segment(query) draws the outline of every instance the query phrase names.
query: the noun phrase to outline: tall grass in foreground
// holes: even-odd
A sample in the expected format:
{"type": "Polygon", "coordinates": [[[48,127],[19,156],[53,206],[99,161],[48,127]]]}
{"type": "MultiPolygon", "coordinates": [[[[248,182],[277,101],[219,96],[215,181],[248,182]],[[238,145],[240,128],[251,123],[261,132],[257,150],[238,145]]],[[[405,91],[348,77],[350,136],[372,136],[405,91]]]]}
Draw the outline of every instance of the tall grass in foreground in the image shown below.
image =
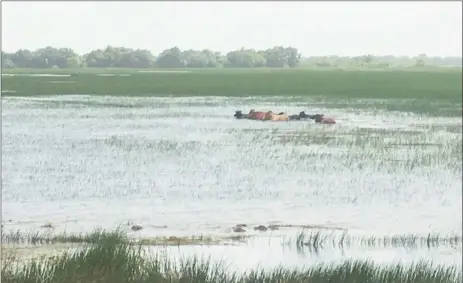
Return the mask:
{"type": "Polygon", "coordinates": [[[461,282],[462,275],[456,267],[436,266],[428,262],[419,262],[408,266],[399,264],[384,266],[377,265],[370,261],[356,261],[348,260],[338,264],[322,264],[304,269],[290,269],[281,267],[273,270],[254,270],[241,274],[229,272],[223,263],[214,263],[210,260],[194,257],[178,262],[169,259],[158,254],[150,256],[141,246],[135,246],[119,240],[110,234],[105,238],[106,234],[102,233],[97,242],[91,245],[85,244],[83,248],[74,251],[70,250],[59,256],[46,258],[34,259],[20,263],[14,256],[3,258],[1,282],[13,282],[17,283],[28,282],[59,283],[90,282],[126,283],[135,282],[139,283],[150,282],[209,282],[213,283],[222,282],[227,283],[292,282],[303,282],[320,283],[329,282],[396,283],[400,282],[415,283],[440,283],[461,282]]]}

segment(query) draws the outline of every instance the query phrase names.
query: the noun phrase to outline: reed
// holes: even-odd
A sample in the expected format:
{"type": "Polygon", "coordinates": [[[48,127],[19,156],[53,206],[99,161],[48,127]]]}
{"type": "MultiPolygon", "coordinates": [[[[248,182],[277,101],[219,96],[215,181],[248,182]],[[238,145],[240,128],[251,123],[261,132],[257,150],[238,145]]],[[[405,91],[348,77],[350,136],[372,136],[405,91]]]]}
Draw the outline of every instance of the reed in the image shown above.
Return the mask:
{"type": "Polygon", "coordinates": [[[303,269],[293,269],[282,267],[271,270],[252,270],[241,274],[228,272],[224,262],[214,262],[209,259],[194,257],[183,259],[179,262],[174,261],[165,256],[159,254],[151,255],[140,245],[131,245],[125,242],[114,241],[114,234],[100,233],[96,244],[83,244],[81,249],[67,251],[59,256],[38,258],[20,262],[13,255],[4,260],[2,266],[2,282],[11,283],[35,282],[50,283],[67,282],[71,283],[84,282],[139,283],[166,282],[202,282],[209,283],[224,282],[228,283],[291,282],[312,282],[316,283],[333,282],[357,282],[394,283],[398,282],[417,283],[449,283],[460,282],[462,278],[461,272],[456,267],[435,265],[429,262],[421,261],[411,265],[398,264],[385,266],[376,264],[370,261],[358,261],[348,260],[335,264],[321,264],[303,269]]]}
{"type": "Polygon", "coordinates": [[[96,229],[90,233],[82,233],[72,234],[64,232],[56,235],[49,232],[32,231],[28,232],[23,232],[19,230],[2,233],[1,238],[1,244],[32,245],[38,245],[64,243],[83,243],[96,244],[102,241],[106,242],[111,241],[117,243],[128,242],[128,238],[126,233],[122,228],[118,228],[113,231],[108,231],[101,229],[96,229]]]}
{"type": "Polygon", "coordinates": [[[38,231],[30,231],[26,232],[18,230],[6,232],[2,233],[1,240],[2,245],[30,245],[34,246],[45,245],[51,245],[63,243],[74,244],[84,243],[91,244],[96,244],[103,240],[106,241],[110,238],[116,243],[126,243],[132,245],[157,246],[159,245],[170,246],[193,245],[209,245],[220,244],[225,241],[243,242],[251,236],[243,235],[234,235],[217,237],[213,237],[205,235],[196,235],[179,237],[173,236],[167,236],[143,238],[135,237],[129,237],[123,228],[119,227],[114,231],[108,231],[101,229],[97,229],[89,234],[81,233],[69,233],[65,232],[58,234],[54,234],[49,231],[42,232],[38,231]]]}
{"type": "Polygon", "coordinates": [[[342,249],[348,247],[358,246],[367,247],[381,247],[385,248],[404,247],[409,249],[418,248],[436,248],[442,246],[462,246],[462,237],[459,235],[448,235],[444,236],[437,234],[433,234],[429,233],[427,236],[423,236],[411,234],[401,235],[390,235],[381,237],[375,236],[353,236],[345,232],[341,234],[332,232],[331,233],[321,230],[313,230],[309,231],[303,230],[297,234],[297,236],[284,241],[285,245],[295,246],[299,250],[307,249],[316,252],[324,248],[338,248],[342,249]]]}

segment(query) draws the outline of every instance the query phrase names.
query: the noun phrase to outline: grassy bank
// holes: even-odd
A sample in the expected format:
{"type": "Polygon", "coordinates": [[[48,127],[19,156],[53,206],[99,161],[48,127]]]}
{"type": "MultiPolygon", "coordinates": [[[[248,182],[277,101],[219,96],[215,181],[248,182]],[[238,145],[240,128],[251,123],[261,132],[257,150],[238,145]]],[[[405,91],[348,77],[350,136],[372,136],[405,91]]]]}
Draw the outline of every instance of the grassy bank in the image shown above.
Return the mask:
{"type": "Polygon", "coordinates": [[[441,100],[461,102],[462,88],[462,71],[387,71],[331,70],[327,71],[296,69],[292,70],[274,70],[270,69],[256,70],[179,70],[185,73],[168,72],[173,70],[154,70],[150,73],[124,69],[112,70],[101,70],[101,74],[94,70],[90,71],[74,70],[56,70],[48,69],[40,72],[36,70],[28,72],[38,74],[58,74],[62,76],[31,76],[24,70],[4,70],[11,75],[2,75],[2,95],[82,94],[153,96],[164,96],[168,95],[183,96],[238,96],[259,95],[263,96],[284,95],[318,95],[347,98],[403,98],[441,100]]]}
{"type": "Polygon", "coordinates": [[[441,67],[427,66],[421,67],[407,66],[409,67],[399,66],[387,68],[381,68],[343,67],[324,67],[302,66],[298,68],[271,68],[267,67],[261,68],[180,68],[145,68],[141,69],[133,68],[64,68],[60,69],[42,68],[15,68],[3,69],[1,73],[8,74],[77,74],[81,73],[96,74],[107,73],[116,74],[121,74],[152,73],[175,72],[218,73],[267,73],[272,72],[276,73],[287,72],[300,72],[315,71],[319,72],[344,71],[363,71],[367,72],[380,71],[389,72],[387,71],[412,72],[461,72],[463,68],[457,67],[441,67]]]}
{"type": "Polygon", "coordinates": [[[127,244],[119,233],[99,233],[98,239],[93,241],[92,245],[85,245],[80,249],[63,253],[54,257],[33,259],[19,263],[13,254],[8,255],[2,254],[2,282],[13,282],[17,283],[28,282],[109,282],[113,283],[144,282],[238,282],[246,283],[269,282],[346,282],[380,283],[385,282],[430,283],[435,282],[443,283],[460,282],[462,278],[461,272],[455,267],[443,266],[436,266],[428,262],[420,262],[407,266],[399,264],[386,266],[375,264],[369,261],[346,261],[336,264],[323,264],[303,269],[296,269],[280,268],[273,270],[252,270],[242,274],[231,273],[227,268],[225,263],[215,263],[209,260],[196,257],[183,260],[179,263],[160,255],[149,255],[139,246],[127,244]]]}

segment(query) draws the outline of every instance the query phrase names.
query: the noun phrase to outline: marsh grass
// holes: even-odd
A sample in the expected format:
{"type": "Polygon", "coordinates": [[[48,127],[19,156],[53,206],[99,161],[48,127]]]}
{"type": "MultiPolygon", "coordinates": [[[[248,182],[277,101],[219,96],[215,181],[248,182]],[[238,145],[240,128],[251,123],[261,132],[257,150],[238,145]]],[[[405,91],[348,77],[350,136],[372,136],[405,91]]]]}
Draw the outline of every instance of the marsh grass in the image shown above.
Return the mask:
{"type": "Polygon", "coordinates": [[[48,231],[44,232],[36,231],[30,232],[14,231],[10,231],[6,233],[2,233],[2,245],[52,245],[61,243],[76,244],[82,243],[93,244],[99,244],[102,240],[107,241],[111,240],[115,243],[125,243],[131,245],[156,246],[161,246],[202,245],[219,245],[229,241],[234,242],[244,242],[252,236],[246,235],[232,235],[228,236],[214,237],[203,235],[196,235],[180,237],[172,236],[168,236],[145,238],[134,238],[129,237],[123,228],[118,228],[114,231],[109,232],[102,229],[98,229],[88,234],[81,233],[73,234],[64,232],[60,234],[54,234],[48,231]]]}
{"type": "MultiPolygon", "coordinates": [[[[322,95],[329,97],[352,98],[407,98],[423,100],[446,101],[461,103],[461,70],[452,72],[429,72],[353,71],[346,72],[333,70],[329,71],[293,70],[285,71],[263,71],[247,70],[248,71],[208,72],[202,72],[196,71],[178,74],[174,73],[133,73],[129,76],[114,76],[102,77],[95,74],[82,72],[72,73],[70,77],[63,77],[67,80],[71,79],[75,82],[71,84],[56,84],[49,81],[56,81],[57,77],[4,76],[2,79],[3,89],[16,91],[5,95],[78,94],[92,94],[142,96],[247,96],[254,95],[267,96],[284,95],[288,96],[301,95],[305,96],[322,95]]],[[[44,73],[51,73],[50,69],[44,73]]]]}
{"type": "Polygon", "coordinates": [[[84,234],[86,233],[70,234],[65,232],[55,235],[48,231],[46,232],[35,231],[31,232],[11,231],[7,233],[2,233],[1,240],[2,244],[33,245],[53,244],[60,243],[81,243],[96,244],[102,241],[107,242],[111,241],[117,243],[128,242],[129,240],[125,231],[118,227],[115,231],[106,231],[102,229],[97,229],[90,233],[84,234]]]}
{"type": "Polygon", "coordinates": [[[282,267],[271,270],[251,270],[241,274],[229,272],[224,262],[214,262],[210,259],[195,257],[181,259],[180,262],[172,260],[167,256],[159,254],[150,255],[140,245],[136,246],[123,242],[114,241],[114,234],[110,234],[100,233],[97,243],[93,245],[84,244],[82,249],[66,252],[60,255],[51,257],[44,257],[20,263],[13,255],[4,260],[2,266],[2,282],[13,283],[40,282],[44,283],[105,282],[111,283],[178,282],[199,282],[209,283],[224,282],[228,283],[301,282],[308,282],[319,283],[330,282],[395,283],[399,282],[416,283],[447,283],[460,282],[462,278],[461,272],[455,266],[437,266],[429,262],[421,261],[411,265],[396,264],[387,266],[375,264],[371,261],[358,261],[348,260],[335,264],[321,264],[303,269],[293,269],[282,267]]]}
{"type": "Polygon", "coordinates": [[[192,235],[194,236],[182,237],[177,237],[173,236],[165,237],[159,237],[144,239],[137,241],[139,244],[146,245],[174,245],[178,246],[183,245],[212,245],[221,243],[221,239],[215,239],[211,237],[203,235],[192,235]]]}
{"type": "Polygon", "coordinates": [[[372,167],[389,172],[409,172],[418,168],[443,168],[454,171],[461,171],[462,161],[461,157],[462,147],[461,137],[456,136],[455,133],[443,134],[436,131],[431,132],[407,131],[399,130],[357,129],[346,130],[341,128],[333,129],[326,127],[312,127],[308,130],[295,132],[282,130],[269,133],[260,133],[256,139],[263,140],[268,140],[275,144],[290,146],[306,146],[305,152],[294,151],[293,157],[307,160],[322,159],[334,159],[334,164],[342,165],[347,168],[365,169],[363,167],[372,167]],[[344,149],[343,151],[332,155],[323,157],[320,148],[329,148],[344,149]]]}
{"type": "Polygon", "coordinates": [[[420,248],[427,248],[429,249],[444,246],[451,246],[453,247],[462,245],[462,237],[459,235],[452,235],[442,236],[438,234],[429,234],[426,236],[422,236],[410,234],[406,235],[393,235],[380,237],[374,236],[356,236],[348,235],[347,231],[345,231],[341,234],[332,232],[329,233],[323,230],[313,230],[309,232],[303,230],[297,234],[297,236],[284,241],[285,245],[294,246],[300,251],[308,250],[310,252],[315,252],[315,253],[324,248],[334,248],[343,249],[349,247],[359,246],[366,247],[381,247],[385,248],[402,247],[409,249],[420,248]]]}

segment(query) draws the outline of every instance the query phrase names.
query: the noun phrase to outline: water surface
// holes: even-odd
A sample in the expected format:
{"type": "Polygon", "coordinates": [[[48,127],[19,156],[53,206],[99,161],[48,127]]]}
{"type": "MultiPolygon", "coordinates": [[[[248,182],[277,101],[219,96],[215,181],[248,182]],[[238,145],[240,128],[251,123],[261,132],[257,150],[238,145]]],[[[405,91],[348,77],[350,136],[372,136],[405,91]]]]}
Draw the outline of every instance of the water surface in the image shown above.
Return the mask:
{"type": "MultiPolygon", "coordinates": [[[[427,106],[435,112],[425,114],[420,107],[397,107],[401,102],[388,100],[330,101],[318,98],[226,98],[222,97],[170,98],[136,98],[75,95],[32,98],[2,97],[2,179],[2,213],[5,229],[40,229],[41,225],[50,222],[56,225],[55,231],[86,232],[98,227],[111,229],[129,222],[143,226],[143,230],[133,234],[148,237],[162,235],[231,234],[231,227],[239,223],[254,225],[270,223],[316,225],[346,229],[354,233],[374,235],[435,232],[440,234],[461,233],[462,227],[461,115],[441,115],[440,109],[459,109],[454,105],[427,106]],[[246,111],[251,108],[296,113],[303,111],[337,117],[338,125],[320,125],[305,121],[276,123],[233,119],[234,109],[246,111]]],[[[287,231],[275,231],[281,235],[287,231]]]]}

